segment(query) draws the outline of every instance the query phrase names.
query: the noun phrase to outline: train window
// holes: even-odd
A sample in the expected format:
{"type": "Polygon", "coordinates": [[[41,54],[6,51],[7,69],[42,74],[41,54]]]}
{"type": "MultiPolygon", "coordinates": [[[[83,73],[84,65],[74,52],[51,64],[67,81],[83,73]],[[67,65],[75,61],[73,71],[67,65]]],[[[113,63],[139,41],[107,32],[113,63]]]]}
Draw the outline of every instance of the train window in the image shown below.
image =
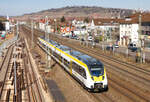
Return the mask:
{"type": "Polygon", "coordinates": [[[59,54],[56,54],[57,59],[59,60],[60,58],[59,54]]]}
{"type": "Polygon", "coordinates": [[[64,60],[62,56],[62,63],[64,63],[64,60]]]}
{"type": "Polygon", "coordinates": [[[75,71],[86,79],[86,73],[84,68],[83,68],[77,64],[73,62],[72,65],[72,67],[75,71]]]}
{"type": "Polygon", "coordinates": [[[86,80],[86,73],[84,68],[80,67],[80,68],[79,72],[81,76],[83,76],[86,80]]]}
{"type": "Polygon", "coordinates": [[[62,59],[61,55],[59,60],[62,61],[63,57],[62,59]]]}
{"type": "Polygon", "coordinates": [[[49,50],[49,46],[47,46],[47,50],[49,50]]]}
{"type": "Polygon", "coordinates": [[[54,51],[53,55],[56,57],[56,53],[54,51]]]}
{"type": "Polygon", "coordinates": [[[77,72],[79,72],[79,66],[75,63],[73,61],[72,66],[72,68],[77,72]]]}
{"type": "Polygon", "coordinates": [[[55,52],[52,54],[58,59],[59,59],[59,55],[55,52]]]}
{"type": "Polygon", "coordinates": [[[84,68],[83,71],[83,76],[86,80],[87,78],[86,77],[86,73],[84,68]]]}
{"type": "Polygon", "coordinates": [[[69,67],[69,63],[65,58],[64,60],[64,64],[68,67],[69,67]]]}

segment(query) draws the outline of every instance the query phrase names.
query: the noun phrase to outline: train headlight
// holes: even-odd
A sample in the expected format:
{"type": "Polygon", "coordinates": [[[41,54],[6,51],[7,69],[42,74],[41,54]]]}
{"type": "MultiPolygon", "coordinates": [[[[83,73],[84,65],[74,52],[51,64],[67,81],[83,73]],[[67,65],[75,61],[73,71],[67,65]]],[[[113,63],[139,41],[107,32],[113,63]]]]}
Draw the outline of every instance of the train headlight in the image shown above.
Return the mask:
{"type": "Polygon", "coordinates": [[[103,81],[105,77],[103,75],[102,79],[103,81]]]}
{"type": "Polygon", "coordinates": [[[93,81],[95,80],[93,79],[95,78],[91,77],[93,81]]]}

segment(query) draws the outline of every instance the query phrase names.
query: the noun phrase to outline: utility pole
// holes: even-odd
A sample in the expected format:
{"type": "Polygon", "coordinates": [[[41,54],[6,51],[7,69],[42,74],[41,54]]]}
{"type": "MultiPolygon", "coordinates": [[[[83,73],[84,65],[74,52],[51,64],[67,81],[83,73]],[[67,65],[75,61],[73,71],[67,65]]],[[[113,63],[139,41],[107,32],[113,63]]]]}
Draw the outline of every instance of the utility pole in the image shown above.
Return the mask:
{"type": "Polygon", "coordinates": [[[17,30],[16,34],[17,32],[17,37],[19,37],[19,31],[18,33],[19,29],[19,24],[17,20],[17,30]]]}
{"type": "Polygon", "coordinates": [[[110,39],[112,42],[112,28],[110,28],[110,39]]]}
{"type": "Polygon", "coordinates": [[[140,45],[141,48],[141,13],[140,11],[139,18],[139,39],[138,37],[140,45]]]}
{"type": "Polygon", "coordinates": [[[57,21],[58,20],[54,19],[55,25],[55,35],[57,32],[57,21]]]}
{"type": "MultiPolygon", "coordinates": [[[[47,16],[45,16],[45,40],[47,40],[47,16]]],[[[46,49],[47,49],[47,48],[46,47],[46,49]]]]}
{"type": "Polygon", "coordinates": [[[139,37],[140,51],[140,62],[142,63],[144,61],[145,63],[145,60],[144,56],[145,58],[145,53],[143,48],[142,47],[143,43],[142,45],[143,41],[143,40],[141,36],[142,34],[142,12],[140,10],[139,19],[139,37]],[[144,59],[143,61],[142,59],[143,59],[144,59]]]}
{"type": "MultiPolygon", "coordinates": [[[[46,15],[45,20],[45,39],[48,43],[50,41],[49,38],[50,40],[49,35],[47,32],[48,21],[48,17],[46,15]]],[[[46,62],[46,66],[48,70],[50,67],[50,62],[51,58],[49,54],[50,54],[50,51],[48,47],[46,47],[47,53],[46,57],[47,55],[46,62]]]]}
{"type": "Polygon", "coordinates": [[[32,40],[32,49],[34,46],[34,41],[33,43],[34,37],[34,30],[33,32],[34,28],[33,30],[34,23],[32,19],[31,24],[31,28],[32,40]]]}

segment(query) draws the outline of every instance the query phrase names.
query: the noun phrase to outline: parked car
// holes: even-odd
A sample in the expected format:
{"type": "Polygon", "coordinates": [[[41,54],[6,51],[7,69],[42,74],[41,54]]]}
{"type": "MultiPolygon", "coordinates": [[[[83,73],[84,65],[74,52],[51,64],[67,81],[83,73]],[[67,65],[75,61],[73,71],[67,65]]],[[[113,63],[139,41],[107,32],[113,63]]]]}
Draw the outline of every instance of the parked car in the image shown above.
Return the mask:
{"type": "Polygon", "coordinates": [[[116,48],[119,48],[119,45],[117,44],[112,45],[116,48]]]}
{"type": "Polygon", "coordinates": [[[79,37],[76,35],[72,36],[71,35],[71,39],[74,39],[79,40],[79,37]]]}
{"type": "Polygon", "coordinates": [[[131,43],[128,45],[128,49],[129,49],[133,52],[137,51],[137,47],[135,43],[131,43]]]}
{"type": "Polygon", "coordinates": [[[108,45],[107,47],[106,45],[106,50],[113,50],[113,46],[112,45],[108,45]]]}
{"type": "Polygon", "coordinates": [[[88,38],[88,41],[92,41],[93,39],[92,35],[91,37],[90,35],[88,38]]]}
{"type": "Polygon", "coordinates": [[[67,36],[63,33],[62,36],[63,37],[67,36]]]}

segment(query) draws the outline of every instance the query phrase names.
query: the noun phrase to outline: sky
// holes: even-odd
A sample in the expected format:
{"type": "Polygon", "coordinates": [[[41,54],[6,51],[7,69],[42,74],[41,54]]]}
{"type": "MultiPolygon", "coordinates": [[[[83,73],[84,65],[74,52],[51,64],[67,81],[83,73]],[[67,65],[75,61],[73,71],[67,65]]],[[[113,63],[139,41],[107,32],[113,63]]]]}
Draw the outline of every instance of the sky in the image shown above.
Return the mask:
{"type": "Polygon", "coordinates": [[[36,12],[53,8],[59,8],[67,6],[96,6],[103,7],[120,8],[138,9],[140,8],[146,10],[150,10],[150,5],[149,7],[150,1],[150,0],[1,0],[0,3],[0,15],[6,16],[4,15],[15,16],[19,16],[24,14],[36,12]]]}

